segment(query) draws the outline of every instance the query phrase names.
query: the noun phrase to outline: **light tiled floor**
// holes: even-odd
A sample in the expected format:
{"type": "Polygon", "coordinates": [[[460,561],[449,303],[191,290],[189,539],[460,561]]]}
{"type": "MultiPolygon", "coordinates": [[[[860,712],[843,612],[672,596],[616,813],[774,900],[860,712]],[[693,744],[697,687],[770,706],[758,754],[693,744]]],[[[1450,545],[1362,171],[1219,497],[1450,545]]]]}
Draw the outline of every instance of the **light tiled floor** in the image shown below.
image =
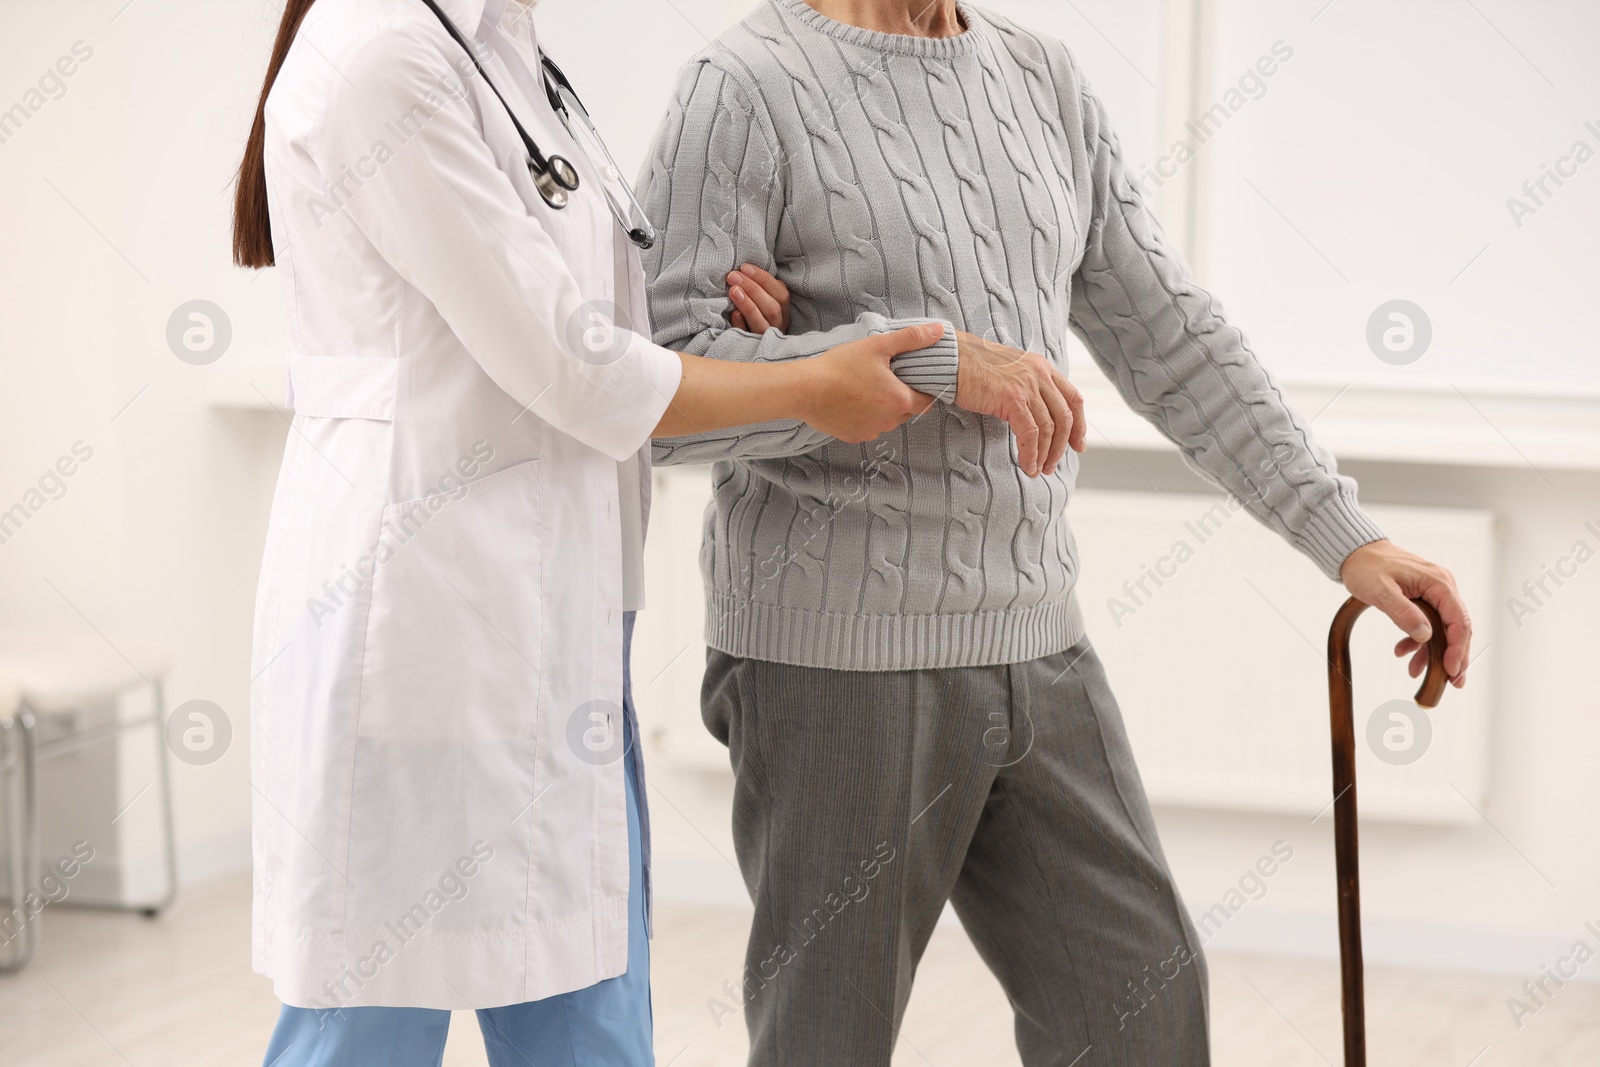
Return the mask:
{"type": "MultiPolygon", "coordinates": [[[[236,878],[187,892],[169,914],[154,922],[122,914],[64,910],[47,913],[46,942],[38,960],[20,975],[0,977],[0,1063],[9,1067],[207,1067],[258,1064],[277,1008],[266,981],[249,972],[248,878],[236,878]]],[[[1518,1031],[1504,1007],[1520,980],[1501,976],[1452,975],[1373,968],[1368,975],[1370,1061],[1374,1067],[1594,1067],[1600,1063],[1600,988],[1570,985],[1518,1031]]],[[[1337,964],[1212,953],[1213,1051],[1217,1067],[1315,1067],[1340,1063],[1337,964]]],[[[661,1067],[736,1067],[744,1063],[745,1039],[741,1017],[717,1025],[705,1002],[740,973],[746,915],[733,910],[665,904],[658,910],[654,978],[658,1059],[661,1067]]],[[[958,926],[941,926],[921,967],[894,1067],[1004,1067],[1016,1064],[1005,1001],[958,926]]],[[[457,1014],[445,1062],[452,1067],[484,1064],[483,1048],[471,1015],[457,1014]]]]}

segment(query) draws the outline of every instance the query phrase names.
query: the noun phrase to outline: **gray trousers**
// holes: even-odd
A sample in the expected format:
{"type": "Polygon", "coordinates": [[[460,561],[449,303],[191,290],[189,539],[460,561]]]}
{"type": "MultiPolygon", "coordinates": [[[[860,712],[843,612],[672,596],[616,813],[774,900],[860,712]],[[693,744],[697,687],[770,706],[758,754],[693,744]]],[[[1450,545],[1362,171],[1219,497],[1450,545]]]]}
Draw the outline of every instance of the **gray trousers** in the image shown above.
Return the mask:
{"type": "Polygon", "coordinates": [[[729,984],[728,1012],[743,1009],[751,1040],[750,1064],[765,1067],[888,1065],[919,961],[947,899],[1014,1007],[1017,1047],[1027,1067],[1198,1067],[1209,1063],[1206,970],[1199,939],[1173,886],[1115,700],[1088,640],[1064,653],[1012,665],[905,672],[850,672],[792,666],[709,652],[702,711],[709,730],[728,747],[736,779],[733,826],[738,858],[756,909],[741,988],[729,984]]]}

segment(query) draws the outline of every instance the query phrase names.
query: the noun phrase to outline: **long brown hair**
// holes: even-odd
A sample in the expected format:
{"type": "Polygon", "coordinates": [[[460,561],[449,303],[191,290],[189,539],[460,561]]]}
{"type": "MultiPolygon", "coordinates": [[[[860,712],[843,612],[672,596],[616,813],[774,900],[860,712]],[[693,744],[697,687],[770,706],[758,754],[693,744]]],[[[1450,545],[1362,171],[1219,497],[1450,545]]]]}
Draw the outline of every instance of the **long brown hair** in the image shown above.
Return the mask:
{"type": "Polygon", "coordinates": [[[241,267],[262,268],[275,265],[275,254],[271,233],[268,196],[264,167],[264,111],[267,99],[301,23],[315,0],[286,0],[285,6],[237,179],[235,195],[232,248],[234,262],[241,267]]]}

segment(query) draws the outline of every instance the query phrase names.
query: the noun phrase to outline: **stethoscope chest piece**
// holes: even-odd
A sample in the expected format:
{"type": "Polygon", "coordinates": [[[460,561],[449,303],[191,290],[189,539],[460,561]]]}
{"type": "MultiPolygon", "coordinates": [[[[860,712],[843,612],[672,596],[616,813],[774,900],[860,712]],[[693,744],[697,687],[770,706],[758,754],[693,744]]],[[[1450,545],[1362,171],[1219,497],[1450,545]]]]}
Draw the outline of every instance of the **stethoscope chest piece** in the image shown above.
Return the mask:
{"type": "Polygon", "coordinates": [[[579,177],[577,171],[569,161],[563,157],[558,155],[548,157],[547,164],[548,170],[559,185],[570,191],[575,191],[579,186],[579,177]]]}
{"type": "Polygon", "coordinates": [[[545,159],[545,166],[542,170],[530,159],[529,173],[538,191],[547,204],[554,209],[564,209],[569,203],[570,193],[579,187],[579,177],[573,165],[564,157],[553,155],[545,159]]]}

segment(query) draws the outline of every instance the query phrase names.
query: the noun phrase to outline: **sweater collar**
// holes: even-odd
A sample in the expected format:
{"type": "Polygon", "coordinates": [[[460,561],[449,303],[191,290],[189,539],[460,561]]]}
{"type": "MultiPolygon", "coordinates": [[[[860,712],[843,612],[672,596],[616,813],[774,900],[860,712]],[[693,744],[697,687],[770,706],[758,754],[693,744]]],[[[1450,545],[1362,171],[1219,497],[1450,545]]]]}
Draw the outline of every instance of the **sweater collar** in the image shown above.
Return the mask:
{"type": "Polygon", "coordinates": [[[978,18],[972,9],[958,0],[957,5],[967,30],[956,36],[937,38],[885,33],[843,23],[821,13],[804,0],[770,0],[773,4],[796,21],[816,31],[841,41],[877,52],[938,59],[951,58],[972,53],[978,47],[978,18]]]}

